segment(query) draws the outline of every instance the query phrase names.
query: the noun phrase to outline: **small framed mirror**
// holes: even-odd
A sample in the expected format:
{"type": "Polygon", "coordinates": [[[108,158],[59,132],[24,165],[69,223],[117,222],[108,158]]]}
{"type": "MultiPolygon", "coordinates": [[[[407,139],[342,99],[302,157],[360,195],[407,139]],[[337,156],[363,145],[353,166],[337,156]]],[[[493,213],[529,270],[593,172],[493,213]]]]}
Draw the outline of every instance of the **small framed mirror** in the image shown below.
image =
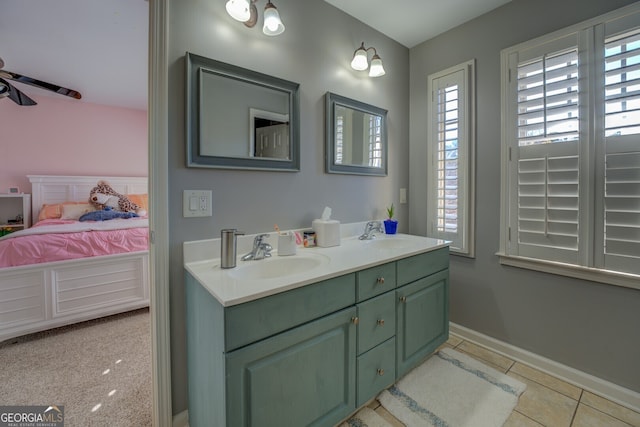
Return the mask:
{"type": "Polygon", "coordinates": [[[325,96],[325,119],[326,123],[325,140],[326,173],[330,173],[387,176],[387,126],[386,122],[387,110],[329,92],[325,96]]]}
{"type": "Polygon", "coordinates": [[[299,84],[190,53],[186,53],[186,65],[187,167],[199,167],[298,171],[300,162],[299,145],[299,84]]]}

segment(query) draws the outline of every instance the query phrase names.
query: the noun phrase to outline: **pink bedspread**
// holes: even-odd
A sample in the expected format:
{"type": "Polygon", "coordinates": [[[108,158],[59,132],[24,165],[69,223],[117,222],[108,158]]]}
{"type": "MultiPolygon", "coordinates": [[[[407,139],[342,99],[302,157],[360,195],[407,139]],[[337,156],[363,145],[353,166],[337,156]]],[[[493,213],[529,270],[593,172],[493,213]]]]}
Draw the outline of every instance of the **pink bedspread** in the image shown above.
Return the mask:
{"type": "Polygon", "coordinates": [[[0,240],[0,267],[10,267],[65,260],[148,250],[148,220],[139,220],[120,219],[93,223],[97,229],[86,231],[74,231],[74,224],[85,229],[92,227],[86,223],[81,223],[77,221],[61,220],[46,220],[38,223],[24,233],[20,232],[12,233],[11,238],[4,238],[0,240]],[[39,230],[49,229],[63,232],[38,234],[39,230]],[[119,222],[126,228],[119,228],[119,222]],[[145,225],[132,228],[135,225],[145,225]],[[125,221],[138,221],[128,223],[125,221]]]}

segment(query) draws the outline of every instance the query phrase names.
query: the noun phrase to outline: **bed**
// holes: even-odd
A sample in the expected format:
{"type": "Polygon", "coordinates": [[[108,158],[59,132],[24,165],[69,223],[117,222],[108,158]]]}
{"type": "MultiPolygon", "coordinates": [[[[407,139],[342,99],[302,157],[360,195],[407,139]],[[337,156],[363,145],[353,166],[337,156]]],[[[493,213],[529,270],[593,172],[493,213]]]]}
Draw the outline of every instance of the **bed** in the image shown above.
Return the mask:
{"type": "MultiPolygon", "coordinates": [[[[34,264],[12,266],[0,268],[0,341],[35,332],[149,306],[149,280],[148,221],[136,218],[139,226],[129,228],[136,230],[138,245],[121,253],[104,255],[99,253],[95,256],[77,255],[72,259],[38,262],[34,264]],[[140,245],[141,238],[146,240],[146,244],[140,245]]],[[[125,195],[146,195],[148,189],[146,177],[113,177],[28,175],[32,188],[32,219],[37,222],[42,207],[72,202],[87,202],[90,190],[101,180],[105,180],[118,192],[125,195]]],[[[38,230],[37,226],[27,230],[38,230]]],[[[56,237],[50,234],[50,241],[56,237]]]]}

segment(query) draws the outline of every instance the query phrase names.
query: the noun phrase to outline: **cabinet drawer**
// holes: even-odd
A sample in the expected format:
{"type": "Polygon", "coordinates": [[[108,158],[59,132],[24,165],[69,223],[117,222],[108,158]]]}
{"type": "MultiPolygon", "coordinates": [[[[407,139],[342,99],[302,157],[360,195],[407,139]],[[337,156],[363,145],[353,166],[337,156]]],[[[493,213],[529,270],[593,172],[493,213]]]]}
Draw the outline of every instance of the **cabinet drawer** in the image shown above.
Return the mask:
{"type": "Polygon", "coordinates": [[[370,298],[395,288],[396,286],[396,263],[389,263],[382,265],[373,267],[356,273],[357,283],[357,301],[363,301],[370,298]]]}
{"type": "Polygon", "coordinates": [[[229,351],[243,346],[344,308],[355,304],[355,273],[353,273],[253,301],[226,308],[225,313],[225,350],[229,351]]]}
{"type": "Polygon", "coordinates": [[[428,252],[403,259],[397,261],[397,286],[401,286],[445,269],[449,267],[449,249],[446,247],[440,249],[428,252]]]}
{"type": "Polygon", "coordinates": [[[394,383],[396,377],[395,372],[395,337],[388,340],[364,354],[358,357],[357,362],[357,406],[361,406],[384,389],[394,383]]]}
{"type": "Polygon", "coordinates": [[[358,304],[357,309],[359,321],[358,326],[357,350],[359,354],[363,353],[380,343],[395,335],[396,325],[395,302],[395,295],[393,291],[358,304]]]}

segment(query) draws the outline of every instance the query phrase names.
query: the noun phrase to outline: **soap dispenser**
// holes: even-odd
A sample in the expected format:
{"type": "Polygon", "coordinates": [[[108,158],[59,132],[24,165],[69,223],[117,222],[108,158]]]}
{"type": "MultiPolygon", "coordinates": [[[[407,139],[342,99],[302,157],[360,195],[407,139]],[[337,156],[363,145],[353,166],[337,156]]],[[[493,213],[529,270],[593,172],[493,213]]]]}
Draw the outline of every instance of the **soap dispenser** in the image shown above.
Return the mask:
{"type": "Polygon", "coordinates": [[[237,236],[245,234],[236,230],[238,229],[221,229],[221,268],[225,269],[232,268],[236,268],[237,248],[237,236]]]}

